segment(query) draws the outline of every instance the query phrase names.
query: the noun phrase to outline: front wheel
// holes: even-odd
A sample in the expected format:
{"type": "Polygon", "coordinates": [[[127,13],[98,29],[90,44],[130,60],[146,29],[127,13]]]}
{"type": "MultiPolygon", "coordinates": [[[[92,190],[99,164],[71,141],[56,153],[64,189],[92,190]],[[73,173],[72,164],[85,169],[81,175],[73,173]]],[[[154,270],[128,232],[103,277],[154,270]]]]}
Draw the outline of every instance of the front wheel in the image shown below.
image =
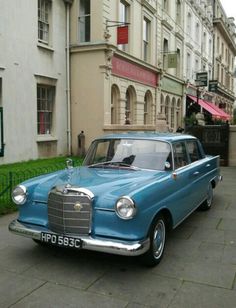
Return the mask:
{"type": "Polygon", "coordinates": [[[213,188],[211,183],[209,183],[207,193],[207,197],[205,201],[200,205],[199,209],[203,211],[209,210],[211,208],[213,199],[213,188]]]}
{"type": "Polygon", "coordinates": [[[150,247],[149,249],[143,256],[144,263],[149,266],[154,266],[158,264],[161,260],[163,256],[166,240],[166,223],[164,218],[162,215],[158,215],[154,221],[151,226],[149,235],[150,243],[150,247]]]}

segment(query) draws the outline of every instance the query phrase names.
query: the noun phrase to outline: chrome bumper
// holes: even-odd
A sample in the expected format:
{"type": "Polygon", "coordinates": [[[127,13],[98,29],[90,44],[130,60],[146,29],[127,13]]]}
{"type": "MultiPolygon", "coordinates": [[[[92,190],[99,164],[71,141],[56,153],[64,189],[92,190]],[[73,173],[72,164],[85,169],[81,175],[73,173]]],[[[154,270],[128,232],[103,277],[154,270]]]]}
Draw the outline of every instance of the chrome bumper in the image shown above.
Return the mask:
{"type": "MultiPolygon", "coordinates": [[[[119,255],[130,256],[137,256],[142,254],[146,252],[150,247],[150,243],[149,239],[141,241],[136,241],[130,242],[120,241],[113,239],[107,240],[109,239],[95,239],[89,236],[81,236],[75,238],[78,238],[82,240],[82,249],[108,253],[119,255]]],[[[37,240],[41,240],[41,232],[45,231],[52,234],[56,234],[48,230],[44,230],[36,225],[25,225],[14,219],[9,225],[9,230],[14,233],[23,236],[31,238],[37,240]]]]}

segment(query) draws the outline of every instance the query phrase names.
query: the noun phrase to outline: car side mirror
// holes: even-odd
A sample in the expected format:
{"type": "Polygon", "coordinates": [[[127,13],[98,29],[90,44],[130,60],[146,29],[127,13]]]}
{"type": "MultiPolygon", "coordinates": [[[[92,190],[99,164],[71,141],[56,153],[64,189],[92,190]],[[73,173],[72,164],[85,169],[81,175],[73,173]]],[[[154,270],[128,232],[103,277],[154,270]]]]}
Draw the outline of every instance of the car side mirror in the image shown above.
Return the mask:
{"type": "Polygon", "coordinates": [[[170,170],[171,169],[171,165],[167,160],[165,163],[165,170],[170,170]]]}

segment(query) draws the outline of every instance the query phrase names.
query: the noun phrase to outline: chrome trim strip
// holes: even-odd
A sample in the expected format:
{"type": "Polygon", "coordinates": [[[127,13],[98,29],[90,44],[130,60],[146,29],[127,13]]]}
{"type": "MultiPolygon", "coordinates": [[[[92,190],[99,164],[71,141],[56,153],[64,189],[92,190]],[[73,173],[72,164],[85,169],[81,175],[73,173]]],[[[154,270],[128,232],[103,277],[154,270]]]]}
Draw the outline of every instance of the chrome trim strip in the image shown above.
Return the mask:
{"type": "Polygon", "coordinates": [[[95,207],[94,210],[101,211],[114,212],[115,212],[115,209],[111,209],[105,208],[95,207]]]}
{"type": "Polygon", "coordinates": [[[33,202],[31,203],[43,204],[47,204],[47,201],[42,201],[35,199],[31,201],[33,202]]]}
{"type": "MultiPolygon", "coordinates": [[[[129,256],[137,256],[145,253],[149,249],[150,245],[150,240],[146,239],[141,241],[135,241],[131,242],[125,241],[121,241],[113,239],[96,239],[89,236],[74,236],[82,240],[82,249],[90,250],[120,255],[129,256]]],[[[9,225],[9,231],[19,235],[38,240],[40,240],[41,236],[41,232],[45,231],[52,234],[56,234],[55,233],[45,229],[36,225],[31,225],[27,226],[23,224],[16,220],[13,220],[9,225]]]]}

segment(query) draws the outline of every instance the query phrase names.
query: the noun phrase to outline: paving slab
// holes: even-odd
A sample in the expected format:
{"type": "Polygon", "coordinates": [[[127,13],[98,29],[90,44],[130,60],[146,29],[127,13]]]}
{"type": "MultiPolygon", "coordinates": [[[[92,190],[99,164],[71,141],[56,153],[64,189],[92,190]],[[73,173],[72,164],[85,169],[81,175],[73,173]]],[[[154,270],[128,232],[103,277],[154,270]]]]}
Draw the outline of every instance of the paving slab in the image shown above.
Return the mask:
{"type": "Polygon", "coordinates": [[[181,288],[178,293],[172,301],[168,308],[188,308],[192,307],[207,308],[226,308],[235,307],[236,299],[236,292],[233,290],[229,290],[222,288],[216,288],[218,287],[204,285],[190,282],[184,282],[181,288]]]}
{"type": "Polygon", "coordinates": [[[110,272],[105,275],[99,280],[89,288],[89,290],[100,294],[104,294],[108,296],[114,296],[117,298],[124,299],[130,302],[134,301],[141,305],[146,305],[150,307],[156,307],[157,302],[160,307],[167,307],[181,285],[182,281],[178,279],[169,278],[155,275],[151,273],[151,271],[145,268],[141,269],[132,267],[124,271],[120,271],[115,268],[110,272]]]}
{"type": "Polygon", "coordinates": [[[36,290],[40,287],[44,285],[45,282],[39,279],[35,279],[31,278],[25,279],[25,277],[21,275],[17,275],[13,273],[11,273],[2,269],[0,269],[0,307],[8,307],[14,304],[23,298],[26,297],[31,293],[36,290]]]}
{"type": "Polygon", "coordinates": [[[188,261],[184,258],[173,256],[165,256],[164,260],[157,267],[153,268],[153,273],[155,273],[167,277],[172,277],[193,282],[214,286],[231,289],[233,285],[235,277],[236,271],[236,265],[228,264],[224,264],[220,262],[215,262],[208,260],[191,260],[188,261]]]}
{"type": "Polygon", "coordinates": [[[42,260],[36,264],[25,271],[24,274],[27,277],[31,277],[38,278],[54,283],[59,284],[63,284],[73,288],[87,289],[90,285],[99,279],[108,271],[109,267],[109,263],[107,264],[100,258],[96,260],[94,255],[87,253],[82,253],[75,251],[70,251],[63,249],[56,249],[56,253],[52,254],[54,249],[51,249],[51,251],[47,252],[46,257],[42,260]]]}
{"type": "Polygon", "coordinates": [[[25,297],[17,303],[11,306],[15,308],[24,308],[28,307],[37,308],[63,308],[67,307],[72,308],[95,308],[121,308],[126,307],[128,303],[123,300],[110,297],[108,298],[105,296],[83,291],[65,286],[49,283],[47,283],[30,294],[26,297],[25,297]]]}
{"type": "Polygon", "coordinates": [[[169,235],[164,257],[161,263],[154,268],[147,268],[142,265],[137,258],[129,258],[93,252],[67,250],[53,247],[41,247],[29,239],[17,236],[8,231],[8,223],[16,217],[17,213],[0,217],[0,308],[21,307],[47,308],[62,307],[113,307],[138,308],[142,307],[179,308],[197,307],[206,308],[229,308],[236,307],[236,193],[235,185],[236,181],[236,168],[229,168],[225,167],[221,169],[225,180],[216,188],[212,210],[205,212],[195,211],[188,219],[169,235]]]}

